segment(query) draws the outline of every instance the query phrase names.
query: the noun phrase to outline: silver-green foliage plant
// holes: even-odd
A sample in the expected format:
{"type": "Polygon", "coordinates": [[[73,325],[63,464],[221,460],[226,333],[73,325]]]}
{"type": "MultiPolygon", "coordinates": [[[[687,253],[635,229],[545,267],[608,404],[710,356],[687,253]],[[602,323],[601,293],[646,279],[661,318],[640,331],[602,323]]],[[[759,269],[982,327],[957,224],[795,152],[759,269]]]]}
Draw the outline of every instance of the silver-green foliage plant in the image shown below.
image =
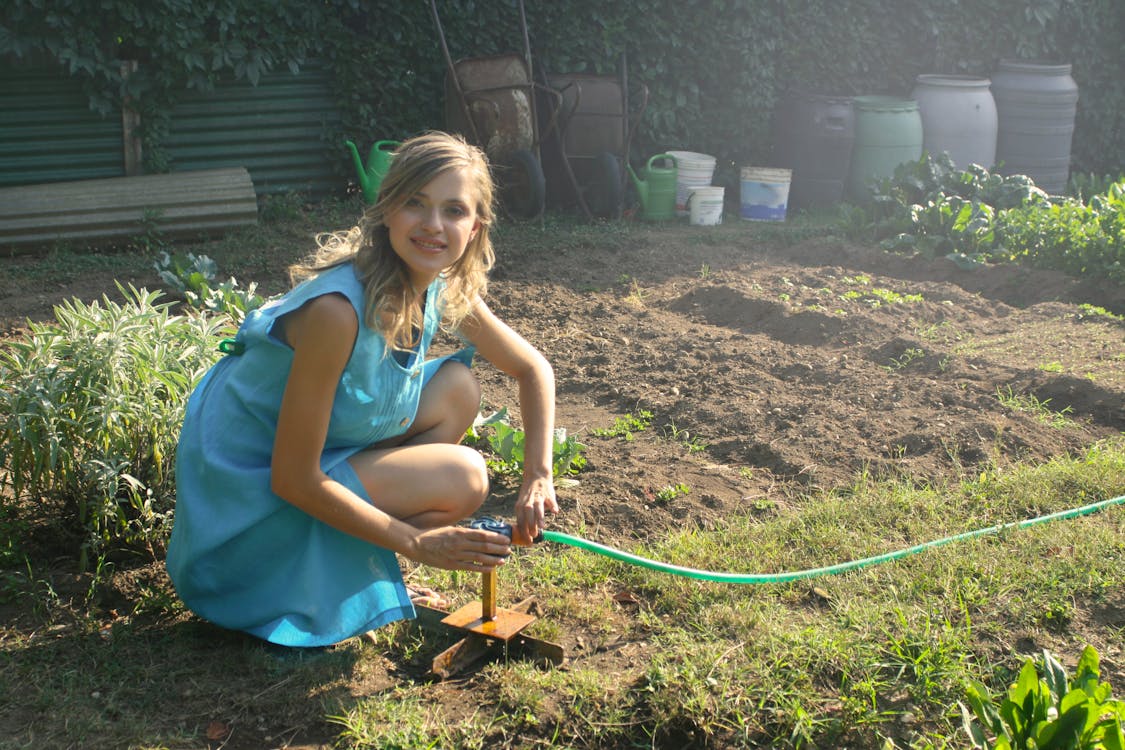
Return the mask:
{"type": "Polygon", "coordinates": [[[172,477],[175,447],[186,401],[195,382],[217,357],[216,340],[231,320],[224,316],[173,315],[170,303],[158,303],[160,293],[118,286],[125,303],[104,299],[87,304],[75,299],[56,306],[54,322],[30,323],[30,334],[0,351],[0,488],[0,503],[10,515],[48,514],[65,540],[75,542],[83,567],[91,557],[124,548],[156,550],[167,534],[173,499],[172,477]]]}
{"type": "Polygon", "coordinates": [[[974,747],[995,750],[1125,750],[1125,736],[1122,728],[1125,721],[1125,702],[1111,698],[1111,686],[1100,680],[1098,652],[1088,645],[1081,654],[1073,680],[1067,678],[1065,668],[1048,652],[1044,650],[1043,677],[1039,676],[1033,659],[1026,660],[1015,682],[997,704],[986,687],[978,683],[970,685],[967,691],[968,707],[961,705],[964,728],[974,747]]]}

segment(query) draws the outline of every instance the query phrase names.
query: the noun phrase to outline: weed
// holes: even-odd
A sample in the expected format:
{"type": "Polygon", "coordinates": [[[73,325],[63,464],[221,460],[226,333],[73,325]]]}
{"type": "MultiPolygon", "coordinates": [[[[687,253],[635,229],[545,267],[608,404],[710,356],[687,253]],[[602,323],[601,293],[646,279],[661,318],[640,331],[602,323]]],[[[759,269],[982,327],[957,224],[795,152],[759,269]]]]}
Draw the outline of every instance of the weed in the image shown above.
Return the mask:
{"type": "Polygon", "coordinates": [[[669,421],[669,423],[662,428],[664,436],[676,442],[683,444],[689,454],[705,451],[708,446],[699,436],[694,436],[687,430],[677,428],[673,421],[669,421]]]}
{"type": "Polygon", "coordinates": [[[625,297],[626,302],[635,307],[641,308],[645,307],[647,298],[651,293],[641,287],[638,281],[635,278],[631,280],[629,293],[625,297]]]}
{"type": "Polygon", "coordinates": [[[1064,372],[1064,368],[1062,364],[1056,361],[1040,364],[1037,368],[1045,372],[1058,373],[1064,372]]]}
{"type": "Polygon", "coordinates": [[[1075,426],[1075,422],[1066,416],[1073,411],[1069,405],[1060,411],[1053,411],[1048,407],[1052,399],[1039,400],[1032,394],[1015,394],[1010,385],[1004,389],[997,388],[997,397],[1004,406],[1012,410],[1029,414],[1042,423],[1061,429],[1075,426]]]}
{"type": "Polygon", "coordinates": [[[683,483],[678,483],[675,485],[666,487],[659,489],[656,493],[656,499],[661,502],[666,503],[671,501],[679,497],[688,495],[691,491],[691,487],[683,483]]]}
{"type": "Polygon", "coordinates": [[[635,417],[631,412],[622,417],[616,418],[612,427],[608,428],[596,428],[591,432],[595,437],[612,438],[618,438],[628,441],[634,440],[634,433],[644,431],[651,426],[653,418],[652,412],[645,410],[640,410],[635,417]]]}
{"type": "Polygon", "coordinates": [[[916,360],[924,357],[924,351],[919,348],[908,348],[898,358],[890,359],[890,364],[882,368],[888,371],[893,371],[902,370],[916,360]]]}
{"type": "Polygon", "coordinates": [[[985,685],[975,682],[965,691],[968,705],[960,704],[964,730],[975,748],[1027,750],[1052,747],[1088,750],[1125,747],[1125,701],[1112,699],[1110,684],[1100,681],[1098,652],[1087,645],[1080,656],[1074,678],[1068,677],[1062,664],[1045,649],[1040,675],[1034,660],[1026,659],[1017,679],[1002,697],[994,698],[985,685]]]}
{"type": "Polygon", "coordinates": [[[1079,319],[1094,318],[1105,318],[1110,320],[1119,321],[1125,320],[1125,315],[1117,315],[1101,307],[1085,303],[1079,305],[1079,319]]]}
{"type": "Polygon", "coordinates": [[[169,244],[160,225],[160,221],[163,216],[163,210],[154,208],[145,208],[142,212],[142,216],[140,221],[141,233],[134,238],[134,247],[144,252],[150,253],[164,250],[169,244]]]}

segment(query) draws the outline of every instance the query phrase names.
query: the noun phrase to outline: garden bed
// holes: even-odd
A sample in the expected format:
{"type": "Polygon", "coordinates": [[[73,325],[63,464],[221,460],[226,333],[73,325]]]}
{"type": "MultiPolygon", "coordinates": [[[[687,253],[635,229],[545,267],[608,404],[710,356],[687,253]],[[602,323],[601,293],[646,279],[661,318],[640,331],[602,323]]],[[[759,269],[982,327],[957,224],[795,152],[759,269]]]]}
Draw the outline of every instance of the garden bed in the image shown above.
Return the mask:
{"type": "MultiPolygon", "coordinates": [[[[734,517],[782,515],[806,493],[850,487],[860,477],[901,477],[917,484],[948,485],[988,472],[1073,454],[1125,432],[1125,288],[1012,265],[963,270],[949,261],[902,257],[850,243],[816,227],[803,234],[771,226],[730,220],[721,227],[599,225],[502,226],[497,238],[499,261],[490,291],[491,307],[552,360],[558,383],[558,424],[586,444],[587,467],[559,490],[561,510],[553,528],[625,548],[657,542],[676,530],[717,530],[734,517]]],[[[219,685],[217,671],[173,697],[175,715],[157,733],[167,745],[173,724],[202,745],[209,721],[221,722],[210,745],[236,748],[327,743],[340,728],[324,723],[322,705],[307,698],[346,703],[381,690],[424,682],[425,663],[398,652],[385,657],[352,648],[305,670],[280,656],[273,676],[240,674],[229,686],[219,685]],[[297,674],[283,701],[260,699],[297,674]]],[[[49,615],[29,596],[0,604],[0,645],[18,659],[72,661],[120,642],[124,659],[136,660],[147,646],[171,638],[180,661],[193,647],[209,658],[243,660],[252,642],[220,633],[183,612],[147,615],[135,603],[171,594],[161,564],[118,565],[92,606],[81,599],[89,580],[56,560],[47,576],[60,603],[49,615]],[[134,640],[110,640],[119,629],[134,640]]],[[[546,610],[574,668],[589,666],[631,685],[652,657],[652,644],[635,629],[639,596],[610,585],[602,592],[608,620],[597,625],[574,613],[546,610]]],[[[44,268],[57,260],[20,257],[0,261],[0,335],[11,339],[25,332],[24,319],[48,320],[52,305],[68,297],[120,299],[112,281],[124,274],[114,262],[73,275],[44,268]]],[[[1104,672],[1120,691],[1125,677],[1125,655],[1113,634],[1125,627],[1125,593],[1119,585],[1098,602],[1077,601],[1067,635],[1030,631],[1010,634],[1035,646],[1094,642],[1102,653],[1104,672]]],[[[266,295],[283,290],[283,267],[308,246],[314,226],[278,239],[273,251],[241,256],[237,241],[192,247],[218,261],[221,275],[256,282],[266,295]]],[[[467,713],[483,677],[446,686],[428,696],[450,716],[467,713]]],[[[486,409],[518,409],[513,386],[486,364],[479,367],[486,409]]],[[[30,738],[38,709],[32,701],[0,707],[0,722],[14,735],[30,738]]],[[[509,518],[517,484],[500,476],[486,510],[509,518]]],[[[134,284],[157,288],[156,275],[137,263],[129,273],[134,284]]],[[[97,706],[87,689],[71,707],[85,714],[97,706]]],[[[138,668],[124,668],[124,680],[142,679],[138,668]]]]}

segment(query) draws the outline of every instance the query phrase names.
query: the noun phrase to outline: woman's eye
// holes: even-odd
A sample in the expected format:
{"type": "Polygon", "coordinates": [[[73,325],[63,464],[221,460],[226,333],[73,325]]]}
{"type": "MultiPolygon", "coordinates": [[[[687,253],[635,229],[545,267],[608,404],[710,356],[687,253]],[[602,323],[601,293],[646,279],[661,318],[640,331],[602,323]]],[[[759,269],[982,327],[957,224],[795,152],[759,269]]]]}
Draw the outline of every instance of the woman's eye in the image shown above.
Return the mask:
{"type": "Polygon", "coordinates": [[[447,213],[451,216],[459,218],[467,215],[467,210],[462,207],[458,206],[451,206],[447,208],[447,213]]]}
{"type": "Polygon", "coordinates": [[[405,205],[411,207],[418,207],[422,205],[421,199],[414,197],[411,198],[407,199],[405,205]]]}

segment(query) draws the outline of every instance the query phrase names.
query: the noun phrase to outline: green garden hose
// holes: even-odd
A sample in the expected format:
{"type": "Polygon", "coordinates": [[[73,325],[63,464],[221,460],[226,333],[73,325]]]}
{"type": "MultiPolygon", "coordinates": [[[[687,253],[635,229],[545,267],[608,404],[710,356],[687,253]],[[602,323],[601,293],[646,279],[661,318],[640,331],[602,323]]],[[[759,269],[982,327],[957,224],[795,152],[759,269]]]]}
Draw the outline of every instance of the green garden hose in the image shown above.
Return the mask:
{"type": "Polygon", "coordinates": [[[1111,499],[1022,521],[1001,524],[934,540],[896,551],[829,566],[798,571],[767,574],[744,574],[706,571],[656,561],[564,533],[549,531],[542,532],[542,539],[559,543],[603,555],[624,562],[658,571],[691,578],[724,583],[749,584],[781,583],[837,574],[901,558],[938,546],[1013,529],[1019,529],[1058,520],[1070,519],[1094,513],[1125,502],[1125,495],[1111,499]]]}

